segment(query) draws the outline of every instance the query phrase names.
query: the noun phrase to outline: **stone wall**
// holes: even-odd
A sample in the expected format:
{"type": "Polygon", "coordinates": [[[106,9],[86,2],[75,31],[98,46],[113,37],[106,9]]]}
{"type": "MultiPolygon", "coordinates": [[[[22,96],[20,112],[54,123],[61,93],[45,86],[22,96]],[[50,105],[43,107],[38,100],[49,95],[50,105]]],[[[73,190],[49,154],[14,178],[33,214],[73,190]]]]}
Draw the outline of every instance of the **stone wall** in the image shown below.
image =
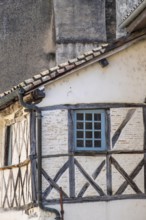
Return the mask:
{"type": "Polygon", "coordinates": [[[117,26],[116,30],[117,30],[116,32],[117,38],[122,37],[120,36],[126,35],[126,31],[125,30],[121,30],[120,31],[119,26],[122,22],[125,16],[126,15],[127,15],[130,10],[131,12],[131,10],[135,5],[136,4],[140,1],[136,0],[116,0],[116,22],[117,26]]]}
{"type": "Polygon", "coordinates": [[[57,64],[78,56],[79,55],[96,47],[103,42],[115,40],[116,35],[116,22],[117,24],[117,37],[120,37],[124,32],[119,30],[118,27],[123,17],[127,12],[138,0],[119,1],[113,0],[53,0],[38,0],[34,1],[14,0],[4,1],[0,0],[0,16],[1,20],[0,27],[0,61],[1,73],[0,92],[10,89],[13,86],[26,79],[31,77],[39,72],[43,69],[49,68],[57,64]]]}
{"type": "Polygon", "coordinates": [[[45,68],[48,68],[55,65],[55,55],[54,42],[52,30],[53,22],[53,9],[52,0],[35,0],[37,1],[29,0],[26,1],[22,0],[12,0],[6,1],[0,0],[0,16],[1,20],[0,27],[0,63],[1,73],[0,92],[4,91],[11,88],[11,87],[28,78],[45,68]]]}

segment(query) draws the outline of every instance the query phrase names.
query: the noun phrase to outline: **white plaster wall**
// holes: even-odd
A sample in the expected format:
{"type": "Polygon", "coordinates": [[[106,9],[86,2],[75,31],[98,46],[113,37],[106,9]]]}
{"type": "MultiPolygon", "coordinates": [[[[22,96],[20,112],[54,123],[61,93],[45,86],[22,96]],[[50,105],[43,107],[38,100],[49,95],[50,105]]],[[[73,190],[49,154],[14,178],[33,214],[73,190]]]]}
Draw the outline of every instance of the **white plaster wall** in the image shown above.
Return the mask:
{"type": "MultiPolygon", "coordinates": [[[[68,204],[64,204],[64,210],[65,212],[64,219],[69,220],[120,220],[145,220],[146,212],[146,201],[144,200],[121,200],[121,201],[101,202],[86,203],[68,204]]],[[[54,219],[54,215],[49,216],[51,217],[42,217],[41,220],[54,219]]],[[[60,211],[60,206],[58,205],[53,205],[55,206],[50,206],[59,209],[60,211]]]]}
{"type": "Polygon", "coordinates": [[[39,218],[29,218],[28,215],[25,214],[25,211],[15,211],[17,210],[13,211],[15,210],[12,211],[8,210],[10,211],[6,210],[8,211],[0,210],[0,219],[3,220],[11,220],[9,219],[14,220],[21,220],[19,219],[24,220],[32,219],[36,220],[39,218]]]}
{"type": "MultiPolygon", "coordinates": [[[[113,155],[113,157],[125,171],[128,175],[130,175],[140,162],[143,158],[143,155],[140,155],[125,154],[121,155],[113,155]]],[[[112,167],[112,190],[114,195],[115,193],[119,188],[125,180],[123,177],[117,170],[114,166],[113,164],[112,167]]],[[[137,185],[142,192],[143,194],[144,192],[144,169],[142,169],[140,173],[138,173],[134,180],[137,185]]],[[[130,186],[129,185],[123,193],[124,194],[136,194],[130,186]]]]}
{"type": "MultiPolygon", "coordinates": [[[[46,173],[53,179],[62,166],[67,162],[68,158],[68,157],[56,157],[54,158],[49,158],[43,159],[42,164],[42,166],[46,173]]],[[[57,183],[61,188],[62,186],[63,191],[68,195],[69,195],[69,170],[67,167],[67,169],[64,173],[59,179],[57,182],[57,183]]],[[[54,188],[49,195],[48,194],[47,199],[55,199],[60,198],[60,194],[54,188]]],[[[42,185],[43,191],[48,187],[50,186],[49,182],[43,177],[42,181],[42,185]]]]}
{"type": "MultiPolygon", "coordinates": [[[[105,161],[105,157],[103,156],[97,157],[81,156],[83,157],[80,156],[76,157],[75,157],[80,164],[83,168],[88,174],[95,182],[96,183],[100,186],[105,194],[107,193],[106,190],[107,190],[106,183],[106,162],[103,168],[98,177],[94,180],[92,174],[93,176],[93,174],[97,168],[101,163],[101,162],[105,161]]],[[[80,191],[84,185],[84,184],[88,182],[87,180],[82,174],[77,167],[76,165],[75,168],[75,189],[76,197],[80,191]]],[[[90,185],[84,194],[83,197],[92,196],[99,196],[99,193],[90,185]]]]}
{"type": "Polygon", "coordinates": [[[142,41],[135,44],[121,52],[117,53],[114,55],[108,58],[109,64],[107,67],[103,68],[97,63],[89,66],[81,70],[64,77],[50,84],[46,85],[46,96],[40,104],[40,106],[48,106],[62,104],[90,103],[101,103],[126,102],[143,103],[146,96],[146,58],[145,54],[146,46],[146,41],[142,41]]]}
{"type": "MultiPolygon", "coordinates": [[[[146,204],[145,200],[123,200],[119,201],[103,202],[85,203],[69,204],[64,204],[64,219],[69,220],[118,220],[145,220],[146,212],[146,204]]],[[[0,213],[0,218],[3,220],[9,220],[11,215],[11,220],[21,220],[19,219],[26,220],[30,219],[35,220],[53,220],[55,219],[55,215],[51,213],[45,212],[37,209],[31,212],[30,212],[29,216],[24,213],[24,211],[4,211],[0,213]]],[[[54,205],[52,206],[48,206],[60,210],[60,206],[58,205],[54,205]]]]}

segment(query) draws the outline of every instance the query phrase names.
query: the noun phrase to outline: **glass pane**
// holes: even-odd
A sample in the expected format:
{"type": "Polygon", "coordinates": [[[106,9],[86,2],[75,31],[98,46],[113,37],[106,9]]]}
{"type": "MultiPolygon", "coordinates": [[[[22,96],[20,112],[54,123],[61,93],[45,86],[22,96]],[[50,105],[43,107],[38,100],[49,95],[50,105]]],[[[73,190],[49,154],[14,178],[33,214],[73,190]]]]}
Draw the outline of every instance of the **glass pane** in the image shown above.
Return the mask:
{"type": "Polygon", "coordinates": [[[98,141],[94,141],[94,147],[100,148],[101,146],[101,141],[99,139],[98,141]]]}
{"type": "Polygon", "coordinates": [[[88,113],[86,115],[86,120],[88,121],[92,121],[92,114],[88,113]]]}
{"type": "Polygon", "coordinates": [[[84,146],[83,141],[84,140],[78,140],[77,143],[77,147],[83,147],[84,146]]]}
{"type": "Polygon", "coordinates": [[[83,129],[83,123],[82,122],[78,122],[77,125],[77,129],[83,129]]]}
{"type": "Polygon", "coordinates": [[[94,120],[97,121],[101,121],[101,114],[94,114],[94,120]]]}
{"type": "Polygon", "coordinates": [[[91,140],[87,140],[86,143],[86,147],[92,147],[92,140],[90,141],[91,140]]]}
{"type": "Polygon", "coordinates": [[[77,131],[77,138],[83,138],[83,132],[81,131],[77,131]]]}
{"type": "Polygon", "coordinates": [[[86,132],[86,138],[92,138],[92,132],[86,132]]]}
{"type": "Polygon", "coordinates": [[[77,113],[77,120],[83,120],[83,114],[81,113],[77,113]]]}
{"type": "Polygon", "coordinates": [[[101,132],[100,131],[98,132],[94,132],[94,138],[98,138],[99,140],[101,137],[101,132]]]}
{"type": "Polygon", "coordinates": [[[102,130],[101,129],[101,123],[94,123],[94,129],[102,130]]]}
{"type": "Polygon", "coordinates": [[[88,129],[92,130],[92,123],[93,122],[89,123],[90,122],[86,123],[86,129],[88,129]]]}

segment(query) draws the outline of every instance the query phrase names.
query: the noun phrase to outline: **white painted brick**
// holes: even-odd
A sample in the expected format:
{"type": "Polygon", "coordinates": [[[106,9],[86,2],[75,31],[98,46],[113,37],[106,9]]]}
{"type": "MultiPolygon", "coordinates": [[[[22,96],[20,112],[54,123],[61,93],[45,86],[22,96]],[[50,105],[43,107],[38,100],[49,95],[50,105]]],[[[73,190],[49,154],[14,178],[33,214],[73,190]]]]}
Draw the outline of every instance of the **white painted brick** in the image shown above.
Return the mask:
{"type": "MultiPolygon", "coordinates": [[[[142,108],[136,108],[136,110],[134,114],[130,120],[123,129],[119,137],[119,138],[114,147],[114,150],[143,150],[144,138],[144,132],[143,115],[142,108]]],[[[110,110],[111,120],[111,141],[114,134],[121,124],[125,117],[128,112],[131,108],[115,108],[117,109],[112,109],[110,110]]]]}
{"type": "Polygon", "coordinates": [[[42,135],[43,155],[61,154],[68,153],[68,114],[67,110],[55,110],[51,111],[47,111],[43,112],[43,128],[42,135]]]}
{"type": "MultiPolygon", "coordinates": [[[[53,179],[62,166],[67,162],[68,158],[69,157],[60,157],[56,158],[57,157],[53,158],[49,158],[43,159],[42,168],[43,166],[43,168],[49,176],[53,179]]],[[[62,188],[67,195],[69,195],[69,177],[68,172],[69,174],[69,170],[67,167],[67,169],[57,182],[60,188],[61,186],[62,188]]],[[[53,189],[52,191],[47,198],[48,199],[55,199],[60,197],[59,193],[55,190],[53,189]]],[[[43,191],[50,185],[43,177],[42,184],[43,191]]]]}
{"type": "MultiPolygon", "coordinates": [[[[92,175],[97,168],[104,159],[105,161],[105,157],[104,156],[98,157],[94,157],[85,156],[81,157],[76,157],[76,158],[85,171],[89,174],[93,180],[92,175]]],[[[78,194],[85,183],[88,182],[87,180],[78,169],[76,166],[75,171],[75,179],[76,191],[76,195],[78,195],[78,194]]],[[[102,189],[106,194],[106,177],[105,166],[102,170],[100,175],[94,180],[102,189]]],[[[94,190],[94,188],[90,186],[87,190],[84,196],[94,196],[99,194],[94,190]]]]}
{"type": "MultiPolygon", "coordinates": [[[[135,154],[137,155],[129,155],[124,154],[120,155],[115,155],[113,156],[119,164],[125,171],[129,176],[134,169],[135,169],[139,162],[143,159],[143,155],[135,154]]],[[[114,194],[125,180],[119,172],[115,169],[113,165],[112,166],[112,188],[114,194]]],[[[144,172],[140,172],[135,179],[135,183],[139,182],[138,185],[141,191],[143,192],[144,190],[144,172]]],[[[123,194],[133,194],[133,189],[130,188],[132,187],[127,187],[129,188],[125,190],[123,194]]]]}

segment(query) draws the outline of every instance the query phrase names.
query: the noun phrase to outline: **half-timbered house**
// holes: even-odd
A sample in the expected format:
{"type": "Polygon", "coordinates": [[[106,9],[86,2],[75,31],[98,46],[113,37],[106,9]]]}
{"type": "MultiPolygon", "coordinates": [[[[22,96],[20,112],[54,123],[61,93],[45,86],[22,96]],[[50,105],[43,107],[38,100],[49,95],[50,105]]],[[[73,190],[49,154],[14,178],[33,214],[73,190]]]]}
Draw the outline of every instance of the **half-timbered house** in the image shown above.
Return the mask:
{"type": "Polygon", "coordinates": [[[77,58],[40,73],[14,87],[9,91],[1,94],[0,103],[0,184],[0,204],[1,210],[0,215],[1,219],[15,219],[46,219],[87,220],[91,219],[96,220],[144,220],[146,215],[146,105],[145,101],[146,95],[146,58],[145,54],[146,42],[146,30],[143,29],[117,41],[111,44],[103,45],[77,58]]]}

